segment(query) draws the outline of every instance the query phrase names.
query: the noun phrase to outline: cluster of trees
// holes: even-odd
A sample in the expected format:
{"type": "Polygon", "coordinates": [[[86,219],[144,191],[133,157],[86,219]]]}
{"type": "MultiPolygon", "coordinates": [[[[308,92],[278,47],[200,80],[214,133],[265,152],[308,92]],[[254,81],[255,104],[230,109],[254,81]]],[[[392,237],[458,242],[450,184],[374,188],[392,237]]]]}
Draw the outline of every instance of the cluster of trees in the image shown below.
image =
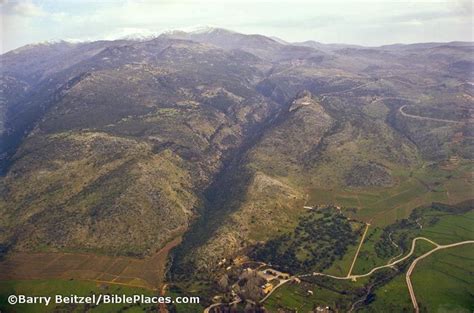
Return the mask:
{"type": "Polygon", "coordinates": [[[337,259],[341,259],[347,251],[347,246],[356,243],[358,233],[353,230],[350,223],[344,215],[327,211],[322,215],[319,213],[311,213],[301,218],[296,228],[290,233],[286,233],[255,248],[252,253],[252,257],[258,260],[269,263],[285,271],[293,273],[304,273],[317,270],[318,271],[326,269],[337,259]]]}
{"type": "Polygon", "coordinates": [[[406,230],[414,230],[418,227],[416,221],[408,219],[403,219],[384,228],[379,240],[375,243],[374,247],[376,255],[381,258],[388,258],[392,256],[397,255],[400,251],[400,249],[406,250],[408,248],[409,242],[408,238],[409,234],[406,230]],[[398,245],[398,249],[394,244],[394,243],[398,245]]]}

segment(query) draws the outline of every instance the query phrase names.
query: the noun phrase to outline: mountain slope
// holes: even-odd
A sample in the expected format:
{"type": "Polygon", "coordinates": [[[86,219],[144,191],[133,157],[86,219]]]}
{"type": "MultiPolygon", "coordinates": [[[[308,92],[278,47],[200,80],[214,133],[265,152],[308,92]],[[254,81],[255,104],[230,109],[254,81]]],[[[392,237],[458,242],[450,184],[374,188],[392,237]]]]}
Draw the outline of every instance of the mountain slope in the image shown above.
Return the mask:
{"type": "Polygon", "coordinates": [[[50,95],[44,115],[38,114],[36,118],[40,120],[12,158],[8,174],[2,182],[2,213],[12,217],[3,222],[3,240],[19,249],[59,249],[64,248],[126,254],[141,254],[153,252],[186,228],[191,219],[202,188],[208,184],[226,153],[236,147],[248,131],[271,111],[275,104],[265,99],[252,90],[248,82],[253,80],[259,71],[249,66],[256,58],[246,54],[223,51],[190,42],[167,41],[108,48],[81,63],[71,66],[68,76],[84,70],[73,82],[50,95]],[[154,62],[148,61],[156,52],[161,56],[154,62]],[[175,69],[175,63],[180,62],[181,68],[175,69]],[[40,184],[26,183],[39,180],[40,184]],[[208,74],[196,76],[195,72],[208,74]]]}
{"type": "MultiPolygon", "coordinates": [[[[464,167],[472,162],[472,84],[463,67],[472,63],[472,43],[371,48],[312,44],[297,45],[281,43],[261,35],[246,35],[219,29],[196,33],[172,32],[150,40],[128,40],[74,44],[62,43],[27,47],[2,55],[1,150],[3,176],[0,180],[1,248],[6,254],[21,251],[64,251],[143,256],[159,251],[168,241],[184,236],[182,243],[174,253],[172,272],[182,278],[212,278],[219,260],[247,254],[257,243],[277,237],[295,228],[307,205],[336,204],[354,218],[383,226],[390,219],[407,217],[413,208],[439,198],[453,183],[450,179],[463,177],[464,167]],[[439,168],[455,171],[449,175],[436,173],[439,168]]],[[[470,195],[461,188],[455,195],[446,192],[449,202],[466,200],[470,195]]]]}

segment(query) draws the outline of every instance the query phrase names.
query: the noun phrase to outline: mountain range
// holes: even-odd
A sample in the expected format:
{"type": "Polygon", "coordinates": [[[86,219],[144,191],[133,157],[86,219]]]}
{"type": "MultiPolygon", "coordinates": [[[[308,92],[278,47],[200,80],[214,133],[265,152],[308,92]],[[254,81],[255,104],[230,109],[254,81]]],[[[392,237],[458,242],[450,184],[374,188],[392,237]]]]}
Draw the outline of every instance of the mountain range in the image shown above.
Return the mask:
{"type": "MultiPolygon", "coordinates": [[[[400,188],[411,172],[473,161],[473,86],[474,46],[472,42],[427,43],[370,47],[314,42],[288,43],[261,35],[248,35],[216,28],[201,32],[168,32],[150,39],[130,39],[76,43],[62,42],[29,45],[1,55],[0,135],[1,178],[0,184],[0,241],[2,253],[63,251],[144,257],[154,254],[175,238],[182,237],[182,242],[174,249],[170,270],[177,278],[192,274],[203,279],[210,276],[219,260],[244,254],[257,244],[266,242],[295,227],[308,204],[326,203],[343,204],[348,194],[371,191],[379,194],[400,188]]],[[[372,203],[368,196],[348,205],[354,218],[384,226],[389,222],[375,219],[379,211],[364,209],[372,203]]],[[[414,208],[434,200],[428,196],[413,202],[387,204],[383,209],[394,213],[397,218],[406,218],[414,208]]],[[[458,202],[470,199],[468,193],[447,201],[458,202]]],[[[438,187],[426,182],[427,194],[438,187]]]]}

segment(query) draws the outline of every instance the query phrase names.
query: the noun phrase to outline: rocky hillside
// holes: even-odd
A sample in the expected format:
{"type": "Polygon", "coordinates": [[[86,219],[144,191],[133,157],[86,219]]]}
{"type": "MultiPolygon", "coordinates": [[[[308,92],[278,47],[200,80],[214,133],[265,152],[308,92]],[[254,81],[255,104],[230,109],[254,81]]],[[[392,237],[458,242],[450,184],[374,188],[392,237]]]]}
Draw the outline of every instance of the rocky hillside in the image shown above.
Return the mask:
{"type": "Polygon", "coordinates": [[[265,241],[296,225],[308,198],[308,188],[341,188],[392,187],[401,184],[395,174],[402,169],[418,168],[424,161],[439,162],[452,158],[472,159],[472,80],[464,69],[473,63],[473,44],[467,43],[400,45],[375,48],[314,43],[288,44],[260,35],[244,35],[220,29],[214,29],[204,33],[171,32],[147,41],[122,40],[72,44],[65,42],[27,46],[2,55],[0,111],[0,151],[2,176],[0,180],[0,240],[3,251],[71,250],[115,254],[145,255],[152,253],[177,236],[184,234],[184,241],[175,253],[174,269],[178,274],[190,268],[206,274],[220,258],[230,256],[260,241],[265,241]]]}

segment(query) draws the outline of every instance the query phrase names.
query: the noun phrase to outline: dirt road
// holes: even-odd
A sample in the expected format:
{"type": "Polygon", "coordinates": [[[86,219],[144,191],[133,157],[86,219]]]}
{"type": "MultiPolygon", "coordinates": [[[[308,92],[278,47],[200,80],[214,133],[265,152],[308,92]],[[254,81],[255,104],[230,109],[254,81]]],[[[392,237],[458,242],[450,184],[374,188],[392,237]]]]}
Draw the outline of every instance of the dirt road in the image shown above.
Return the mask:
{"type": "Polygon", "coordinates": [[[354,266],[356,262],[359,252],[363,243],[369,227],[371,225],[367,223],[365,229],[358,247],[351,265],[347,275],[347,277],[350,277],[354,266]]]}

